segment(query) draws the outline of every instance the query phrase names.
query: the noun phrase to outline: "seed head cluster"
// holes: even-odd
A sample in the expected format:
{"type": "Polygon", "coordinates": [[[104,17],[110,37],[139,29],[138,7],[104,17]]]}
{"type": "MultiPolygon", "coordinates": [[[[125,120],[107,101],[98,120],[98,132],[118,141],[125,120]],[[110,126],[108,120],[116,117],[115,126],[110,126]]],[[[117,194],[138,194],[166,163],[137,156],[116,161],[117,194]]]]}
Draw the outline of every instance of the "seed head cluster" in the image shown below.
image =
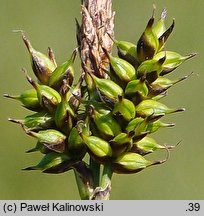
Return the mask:
{"type": "Polygon", "coordinates": [[[83,160],[87,154],[96,162],[100,164],[109,164],[112,168],[113,172],[126,174],[138,172],[150,166],[163,163],[165,160],[150,161],[145,156],[158,150],[168,150],[173,147],[159,144],[150,135],[161,128],[175,126],[171,123],[164,123],[161,119],[166,115],[185,110],[183,108],[179,109],[170,108],[159,100],[167,95],[167,91],[177,83],[187,78],[187,76],[174,80],[168,79],[168,74],[171,73],[185,61],[196,55],[194,53],[184,56],[172,51],[165,50],[165,45],[174,28],[174,20],[168,29],[165,25],[166,10],[163,10],[160,18],[156,23],[153,15],[149,20],[144,31],[136,44],[129,42],[112,39],[118,51],[118,56],[114,56],[103,49],[103,53],[107,56],[109,67],[104,69],[105,77],[99,77],[92,69],[81,73],[79,80],[75,79],[74,63],[78,50],[74,50],[70,58],[62,64],[57,65],[52,49],[48,47],[48,56],[34,49],[24,32],[20,33],[29,53],[33,72],[36,77],[34,81],[23,68],[25,76],[31,87],[18,96],[4,95],[6,97],[15,99],[21,102],[22,106],[33,112],[21,120],[8,118],[11,121],[20,124],[27,135],[36,138],[36,146],[28,150],[27,153],[41,152],[43,156],[38,164],[27,168],[24,170],[40,170],[45,173],[61,173],[75,168],[83,162],[88,170],[90,165],[83,160]]]}

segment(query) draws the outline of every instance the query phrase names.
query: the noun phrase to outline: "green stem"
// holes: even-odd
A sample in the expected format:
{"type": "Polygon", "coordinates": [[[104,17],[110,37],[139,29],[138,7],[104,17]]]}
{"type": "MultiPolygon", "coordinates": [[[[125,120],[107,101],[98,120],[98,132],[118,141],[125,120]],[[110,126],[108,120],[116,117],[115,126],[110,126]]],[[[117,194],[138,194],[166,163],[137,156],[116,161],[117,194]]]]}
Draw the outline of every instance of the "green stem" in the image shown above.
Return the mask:
{"type": "Polygon", "coordinates": [[[93,192],[93,177],[91,172],[90,171],[90,170],[84,162],[80,162],[74,166],[75,179],[76,179],[77,184],[79,193],[82,200],[89,200],[93,192]]]}
{"type": "Polygon", "coordinates": [[[100,183],[100,173],[101,165],[93,160],[94,159],[90,158],[90,169],[92,170],[93,176],[93,180],[94,188],[98,187],[100,183]]]}
{"type": "Polygon", "coordinates": [[[110,164],[105,164],[107,165],[104,165],[103,173],[102,174],[100,186],[103,188],[111,187],[111,179],[113,174],[112,167],[111,168],[110,164]]]}
{"type": "Polygon", "coordinates": [[[81,200],[88,200],[89,198],[89,190],[88,192],[87,188],[83,183],[83,182],[80,177],[78,173],[76,173],[78,172],[74,170],[75,176],[75,177],[77,184],[78,189],[81,200]]]}
{"type": "Polygon", "coordinates": [[[93,194],[91,198],[91,199],[96,200],[109,200],[111,189],[111,181],[112,175],[113,173],[112,168],[110,164],[105,164],[104,167],[101,179],[100,186],[96,188],[95,189],[93,194]]]}

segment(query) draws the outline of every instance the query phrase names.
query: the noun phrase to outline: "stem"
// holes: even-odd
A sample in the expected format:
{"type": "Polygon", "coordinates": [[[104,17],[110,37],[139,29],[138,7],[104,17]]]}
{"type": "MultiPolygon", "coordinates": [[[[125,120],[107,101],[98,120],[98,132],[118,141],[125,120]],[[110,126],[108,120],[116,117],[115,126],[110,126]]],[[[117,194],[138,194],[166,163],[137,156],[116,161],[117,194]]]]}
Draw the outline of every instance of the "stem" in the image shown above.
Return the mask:
{"type": "Polygon", "coordinates": [[[109,200],[110,196],[111,188],[111,181],[112,175],[113,173],[112,168],[110,164],[105,164],[104,167],[101,179],[100,186],[95,189],[91,199],[94,200],[109,200]]]}
{"type": "Polygon", "coordinates": [[[104,164],[104,167],[101,180],[101,186],[102,188],[111,187],[111,180],[113,173],[112,168],[110,164],[106,164],[105,166],[104,164]]]}
{"type": "Polygon", "coordinates": [[[77,172],[78,171],[74,170],[75,176],[75,177],[77,184],[78,189],[81,200],[88,200],[89,198],[89,191],[88,189],[83,182],[80,176],[77,172]]]}
{"type": "Polygon", "coordinates": [[[93,182],[94,188],[98,187],[100,183],[100,175],[101,165],[93,160],[94,159],[90,158],[90,169],[92,170],[93,176],[93,182]]]}
{"type": "Polygon", "coordinates": [[[77,184],[79,193],[82,200],[89,200],[93,191],[93,177],[91,172],[89,168],[85,162],[81,161],[81,162],[76,163],[73,168],[74,168],[75,177],[77,184]]]}

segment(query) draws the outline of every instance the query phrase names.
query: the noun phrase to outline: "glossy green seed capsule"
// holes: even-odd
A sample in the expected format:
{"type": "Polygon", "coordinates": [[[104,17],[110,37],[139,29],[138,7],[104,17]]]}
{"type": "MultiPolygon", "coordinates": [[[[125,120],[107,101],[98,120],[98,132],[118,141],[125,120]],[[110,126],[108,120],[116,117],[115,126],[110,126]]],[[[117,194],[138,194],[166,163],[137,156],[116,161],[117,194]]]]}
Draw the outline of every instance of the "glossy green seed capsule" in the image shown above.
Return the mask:
{"type": "Polygon", "coordinates": [[[125,130],[126,130],[127,133],[129,133],[136,130],[136,129],[144,120],[142,117],[138,117],[134,119],[129,122],[125,130]]]}
{"type": "Polygon", "coordinates": [[[135,80],[133,80],[128,83],[125,89],[125,95],[129,97],[133,97],[137,95],[135,94],[138,93],[144,97],[146,97],[148,94],[148,88],[145,82],[143,81],[145,80],[137,79],[135,80]]]}
{"type": "Polygon", "coordinates": [[[75,158],[83,158],[86,153],[86,146],[80,134],[81,133],[85,134],[85,135],[89,136],[90,132],[89,125],[89,119],[88,117],[84,120],[86,121],[77,122],[77,125],[71,129],[68,139],[67,143],[68,147],[68,152],[75,158]]]}
{"type": "Polygon", "coordinates": [[[35,130],[48,129],[54,125],[54,120],[53,116],[45,112],[40,112],[30,115],[26,116],[23,120],[19,120],[10,118],[8,120],[15,123],[22,124],[26,127],[32,130],[35,130]]]}
{"type": "Polygon", "coordinates": [[[81,137],[77,128],[75,127],[73,127],[70,132],[68,139],[68,147],[69,151],[74,151],[81,150],[84,145],[84,143],[81,137]]]}
{"type": "Polygon", "coordinates": [[[157,51],[159,46],[159,42],[158,39],[155,34],[153,30],[152,30],[154,22],[154,17],[151,17],[148,23],[144,32],[137,43],[137,58],[139,62],[140,63],[146,60],[151,59],[152,59],[154,55],[157,51]]]}
{"type": "Polygon", "coordinates": [[[132,142],[133,144],[132,135],[133,137],[134,133],[128,133],[130,134],[125,133],[121,133],[119,134],[111,140],[110,141],[111,148],[113,149],[113,155],[114,157],[120,155],[125,152],[131,149],[132,147],[132,142]]]}
{"type": "Polygon", "coordinates": [[[40,52],[35,50],[32,46],[29,40],[28,40],[23,32],[21,32],[22,34],[22,38],[29,52],[31,58],[31,62],[33,70],[35,74],[39,81],[43,84],[48,84],[48,82],[49,78],[54,70],[55,70],[56,66],[48,57],[40,52]]]}
{"type": "Polygon", "coordinates": [[[178,112],[186,110],[184,108],[178,109],[169,108],[165,105],[157,101],[153,100],[143,100],[136,108],[136,114],[139,116],[144,117],[160,115],[164,115],[166,114],[178,112]]]}
{"type": "Polygon", "coordinates": [[[155,151],[159,149],[165,149],[165,147],[158,144],[153,138],[147,136],[145,137],[139,141],[138,141],[134,143],[133,142],[133,146],[131,150],[129,151],[133,152],[143,155],[154,152],[155,151]]]}
{"type": "Polygon", "coordinates": [[[185,61],[195,56],[196,54],[197,53],[192,53],[188,55],[184,56],[182,56],[178,53],[170,51],[163,51],[158,53],[154,56],[154,60],[158,61],[160,59],[165,57],[165,60],[163,64],[162,65],[162,70],[160,74],[163,75],[169,73],[175,69],[185,61]]]}
{"type": "Polygon", "coordinates": [[[129,121],[133,119],[134,118],[135,118],[136,111],[135,110],[135,106],[132,101],[129,100],[125,98],[120,97],[118,103],[117,101],[114,105],[114,107],[112,111],[113,114],[121,116],[127,121],[129,121]]]}
{"type": "Polygon", "coordinates": [[[87,146],[91,153],[98,158],[104,158],[111,157],[112,155],[112,150],[109,143],[106,141],[98,137],[94,136],[88,136],[82,133],[81,134],[82,139],[87,146]]]}
{"type": "Polygon", "coordinates": [[[68,135],[71,130],[73,126],[73,123],[75,116],[74,112],[70,106],[68,101],[66,99],[66,92],[62,93],[61,101],[57,106],[55,113],[54,119],[55,119],[56,126],[62,131],[66,134],[68,135]]]}
{"type": "Polygon", "coordinates": [[[109,139],[117,135],[121,132],[121,128],[119,124],[113,117],[111,112],[110,112],[106,114],[102,114],[97,111],[94,107],[90,107],[90,113],[91,117],[97,128],[100,132],[103,137],[109,139]]]}
{"type": "Polygon", "coordinates": [[[108,106],[103,102],[102,102],[91,100],[87,101],[83,101],[83,103],[88,111],[90,108],[91,107],[95,109],[95,110],[101,114],[107,114],[111,112],[111,110],[109,106],[108,106]]]}
{"type": "Polygon", "coordinates": [[[34,137],[38,139],[39,142],[43,144],[49,149],[53,151],[61,153],[64,152],[65,148],[65,142],[66,136],[60,132],[54,129],[52,129],[42,130],[36,133],[36,132],[29,130],[24,128],[24,129],[26,133],[27,134],[34,137]]]}
{"type": "Polygon", "coordinates": [[[161,76],[157,78],[151,85],[154,89],[154,86],[158,86],[162,88],[167,89],[180,82],[188,78],[188,76],[185,76],[176,80],[171,80],[165,77],[161,76]]]}
{"type": "Polygon", "coordinates": [[[118,51],[118,56],[123,59],[130,63],[131,64],[135,67],[139,66],[138,65],[136,49],[136,45],[130,42],[126,41],[120,41],[114,40],[115,45],[116,44],[118,51]]]}
{"type": "Polygon", "coordinates": [[[136,78],[136,72],[134,67],[128,62],[127,61],[117,57],[112,57],[114,56],[109,55],[110,63],[113,70],[115,74],[121,81],[126,83],[136,78]]]}
{"type": "Polygon", "coordinates": [[[173,123],[165,123],[159,120],[156,120],[158,121],[148,123],[146,130],[150,133],[153,133],[157,131],[158,129],[163,128],[172,127],[176,125],[173,123]]]}
{"type": "Polygon", "coordinates": [[[29,82],[35,89],[36,90],[38,99],[41,106],[45,108],[50,112],[53,112],[56,108],[56,107],[61,101],[61,97],[59,93],[57,91],[46,85],[41,85],[36,82],[33,80],[26,74],[26,77],[29,82]]]}
{"type": "Polygon", "coordinates": [[[178,83],[188,78],[188,76],[185,76],[179,79],[175,80],[171,80],[165,77],[161,76],[157,78],[154,82],[149,85],[149,93],[148,97],[151,98],[155,99],[153,100],[158,100],[154,97],[156,96],[160,97],[161,94],[161,97],[163,93],[165,94],[169,88],[178,83]]]}
{"type": "Polygon", "coordinates": [[[4,94],[4,98],[5,97],[17,100],[21,102],[23,106],[27,108],[28,109],[35,111],[37,111],[41,109],[42,109],[42,108],[39,101],[37,94],[37,91],[34,89],[30,89],[25,91],[19,95],[15,96],[7,94],[4,94]]]}
{"type": "Polygon", "coordinates": [[[46,154],[36,166],[32,166],[24,169],[25,170],[40,170],[46,173],[62,173],[72,168],[73,164],[77,162],[73,160],[72,159],[69,155],[65,154],[61,154],[53,152],[50,153],[46,154]]]}
{"type": "Polygon", "coordinates": [[[65,62],[61,65],[60,65],[54,70],[49,79],[48,85],[55,89],[60,90],[60,89],[62,86],[64,81],[70,86],[72,85],[74,78],[74,70],[73,65],[76,55],[76,50],[75,50],[72,55],[70,59],[65,62]]]}
{"type": "Polygon", "coordinates": [[[116,83],[109,79],[105,79],[99,78],[92,74],[90,74],[90,75],[94,81],[97,88],[101,94],[105,96],[111,100],[116,101],[118,100],[118,97],[123,95],[123,89],[118,85],[116,83]]]}
{"type": "Polygon", "coordinates": [[[164,56],[158,59],[152,59],[144,61],[141,63],[137,70],[137,76],[140,77],[147,75],[151,73],[155,72],[159,75],[161,72],[163,68],[163,63],[165,62],[166,56],[164,56]]]}
{"type": "Polygon", "coordinates": [[[142,156],[140,154],[129,152],[126,153],[116,159],[113,163],[113,168],[114,172],[124,174],[136,173],[154,164],[154,162],[146,159],[142,156]]]}

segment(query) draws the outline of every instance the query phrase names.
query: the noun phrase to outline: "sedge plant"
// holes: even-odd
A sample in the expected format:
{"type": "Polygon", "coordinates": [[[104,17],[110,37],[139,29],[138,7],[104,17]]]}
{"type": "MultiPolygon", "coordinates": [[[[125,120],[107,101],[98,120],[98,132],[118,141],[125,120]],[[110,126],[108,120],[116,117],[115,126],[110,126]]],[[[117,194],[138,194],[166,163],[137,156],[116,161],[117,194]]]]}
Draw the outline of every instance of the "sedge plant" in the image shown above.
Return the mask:
{"type": "MultiPolygon", "coordinates": [[[[168,150],[174,147],[157,143],[157,141],[150,135],[162,128],[171,127],[175,124],[163,122],[162,118],[167,115],[185,110],[181,108],[171,108],[161,102],[162,98],[166,96],[169,89],[176,84],[186,79],[188,76],[173,80],[168,78],[168,74],[174,72],[181,64],[196,55],[192,53],[185,56],[173,51],[165,50],[165,45],[174,28],[175,21],[167,28],[165,22],[167,11],[163,10],[159,19],[155,20],[154,12],[147,23],[143,33],[136,43],[114,39],[113,22],[114,14],[111,10],[111,1],[106,1],[104,11],[100,8],[96,11],[91,11],[91,1],[82,1],[82,25],[77,20],[77,47],[66,61],[60,64],[56,62],[53,50],[49,47],[47,56],[34,49],[24,31],[19,32],[30,56],[32,69],[36,78],[32,79],[26,69],[22,69],[26,79],[30,85],[29,89],[16,96],[5,93],[5,97],[20,101],[23,107],[30,110],[31,114],[22,119],[9,118],[9,121],[19,124],[27,135],[36,139],[36,145],[31,149],[27,150],[27,153],[42,152],[42,159],[35,165],[27,167],[23,170],[38,170],[50,174],[56,174],[73,170],[75,175],[81,199],[109,199],[111,188],[111,178],[114,173],[123,174],[135,174],[149,167],[164,163],[167,160],[150,160],[145,156],[160,150],[168,150]],[[81,75],[76,81],[74,65],[78,54],[81,61],[81,75]],[[100,13],[101,16],[94,17],[99,20],[90,19],[93,13],[100,13]],[[112,55],[113,46],[117,47],[118,55],[112,55]]],[[[100,0],[92,2],[99,4],[100,0]]]]}

